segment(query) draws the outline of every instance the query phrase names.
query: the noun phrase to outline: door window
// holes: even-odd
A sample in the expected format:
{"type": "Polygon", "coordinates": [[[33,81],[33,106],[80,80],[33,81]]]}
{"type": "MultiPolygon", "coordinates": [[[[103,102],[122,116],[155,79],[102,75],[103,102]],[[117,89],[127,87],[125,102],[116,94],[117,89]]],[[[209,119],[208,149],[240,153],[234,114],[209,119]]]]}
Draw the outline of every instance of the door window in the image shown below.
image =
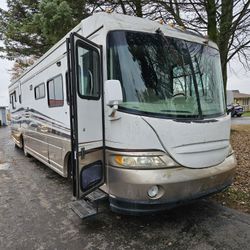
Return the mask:
{"type": "Polygon", "coordinates": [[[99,65],[99,56],[98,51],[94,50],[93,48],[89,48],[83,47],[80,41],[77,44],[77,66],[78,88],[78,92],[80,97],[88,99],[99,99],[100,95],[100,86],[99,81],[100,83],[99,70],[100,66],[99,65]]]}

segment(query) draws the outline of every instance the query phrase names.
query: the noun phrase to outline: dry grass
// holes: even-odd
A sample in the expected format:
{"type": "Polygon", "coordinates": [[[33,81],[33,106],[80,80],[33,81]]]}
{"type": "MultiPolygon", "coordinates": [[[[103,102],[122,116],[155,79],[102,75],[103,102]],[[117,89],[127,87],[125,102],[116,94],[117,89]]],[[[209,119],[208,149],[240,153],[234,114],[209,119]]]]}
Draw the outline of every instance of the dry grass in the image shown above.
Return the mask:
{"type": "Polygon", "coordinates": [[[237,166],[235,180],[231,187],[227,190],[212,197],[214,199],[220,202],[224,205],[229,207],[234,208],[247,213],[250,213],[250,125],[236,125],[232,127],[231,139],[231,143],[236,155],[237,162],[237,166]]]}

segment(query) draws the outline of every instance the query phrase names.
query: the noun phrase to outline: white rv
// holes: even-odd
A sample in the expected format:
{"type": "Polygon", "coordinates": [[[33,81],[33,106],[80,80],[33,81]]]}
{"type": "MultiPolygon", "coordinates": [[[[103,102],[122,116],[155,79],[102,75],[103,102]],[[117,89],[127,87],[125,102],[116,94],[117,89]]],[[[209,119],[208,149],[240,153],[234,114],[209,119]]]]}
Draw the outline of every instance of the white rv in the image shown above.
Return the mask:
{"type": "Polygon", "coordinates": [[[18,79],[9,85],[11,116],[12,120],[11,131],[14,142],[28,154],[32,155],[64,177],[73,175],[73,195],[80,199],[99,188],[108,196],[111,209],[118,212],[131,213],[144,213],[163,210],[173,205],[205,196],[223,190],[231,184],[236,163],[230,144],[230,116],[226,112],[219,52],[216,44],[202,37],[156,22],[134,17],[116,14],[98,13],[84,20],[45,54],[18,79]]]}

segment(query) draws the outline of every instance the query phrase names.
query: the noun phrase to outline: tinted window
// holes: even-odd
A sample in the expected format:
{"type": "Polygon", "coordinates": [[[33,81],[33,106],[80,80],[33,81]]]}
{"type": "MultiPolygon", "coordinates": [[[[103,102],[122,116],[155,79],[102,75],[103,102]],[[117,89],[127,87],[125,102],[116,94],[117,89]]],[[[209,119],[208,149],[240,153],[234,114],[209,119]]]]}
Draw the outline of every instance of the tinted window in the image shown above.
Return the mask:
{"type": "Polygon", "coordinates": [[[63,106],[64,102],[63,93],[63,85],[62,76],[60,75],[58,76],[57,76],[47,82],[48,96],[48,104],[50,107],[54,107],[63,106]]]}

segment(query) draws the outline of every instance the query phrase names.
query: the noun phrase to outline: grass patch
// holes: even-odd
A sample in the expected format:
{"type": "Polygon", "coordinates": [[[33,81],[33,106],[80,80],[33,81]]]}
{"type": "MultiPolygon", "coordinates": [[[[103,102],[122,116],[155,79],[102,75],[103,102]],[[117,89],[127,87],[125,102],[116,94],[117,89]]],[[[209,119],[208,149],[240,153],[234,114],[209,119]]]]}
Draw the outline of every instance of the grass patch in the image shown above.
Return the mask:
{"type": "Polygon", "coordinates": [[[246,111],[248,112],[245,112],[241,115],[244,117],[250,117],[250,111],[246,111]]]}
{"type": "Polygon", "coordinates": [[[219,193],[213,196],[213,199],[219,202],[223,205],[239,210],[243,212],[250,213],[250,194],[246,191],[239,189],[233,185],[230,187],[225,191],[221,193],[219,193]]]}

